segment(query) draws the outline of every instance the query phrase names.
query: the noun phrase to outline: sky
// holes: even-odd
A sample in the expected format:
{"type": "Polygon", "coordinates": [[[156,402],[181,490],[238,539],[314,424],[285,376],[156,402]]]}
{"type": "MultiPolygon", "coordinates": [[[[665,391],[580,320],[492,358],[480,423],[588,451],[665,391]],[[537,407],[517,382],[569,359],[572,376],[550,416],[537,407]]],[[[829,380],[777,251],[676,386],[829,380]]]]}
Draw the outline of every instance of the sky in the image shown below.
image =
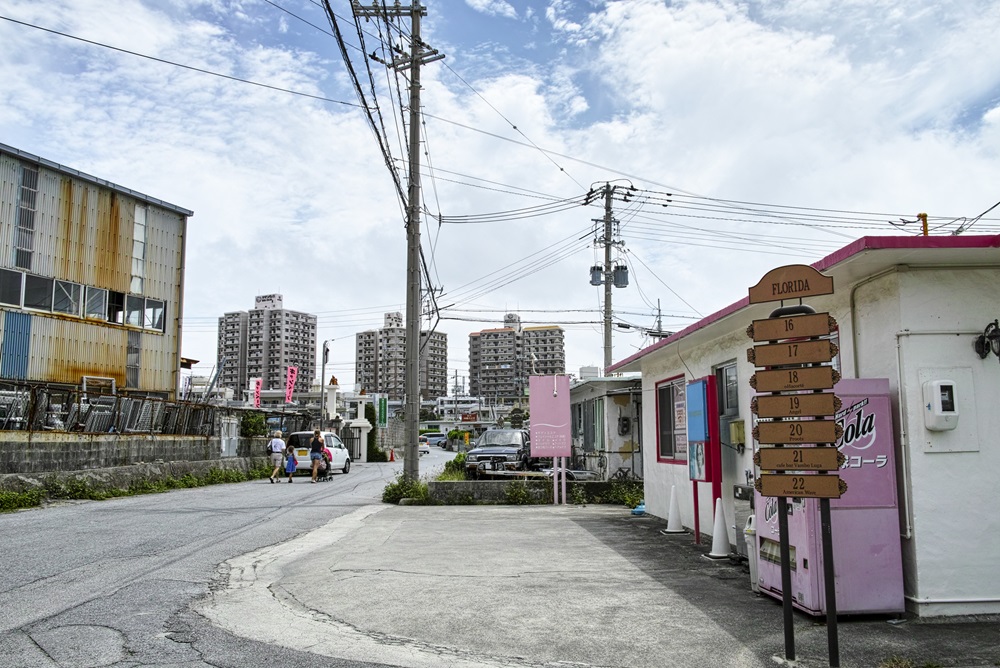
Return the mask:
{"type": "MultiPolygon", "coordinates": [[[[423,325],[448,334],[449,385],[468,385],[468,334],[501,325],[505,313],[518,313],[525,325],[558,324],[565,330],[567,373],[603,364],[603,288],[590,285],[590,267],[603,264],[604,184],[615,186],[613,264],[628,267],[629,285],[612,291],[614,362],[652,343],[648,329],[675,331],[742,298],[764,273],[777,266],[814,262],[863,235],[918,235],[917,213],[927,212],[932,235],[999,233],[1000,154],[1000,4],[990,0],[689,0],[428,0],[419,33],[425,46],[446,56],[421,66],[421,246],[435,300],[423,325]]],[[[355,21],[347,0],[329,0],[341,40],[320,0],[1,0],[0,13],[0,142],[193,211],[188,226],[182,355],[200,360],[193,373],[209,376],[216,364],[217,324],[222,313],[253,309],[255,295],[281,293],[286,308],[318,315],[318,340],[331,340],[328,373],[353,390],[355,333],[382,327],[385,312],[406,312],[406,215],[390,167],[406,192],[409,72],[386,69],[382,61],[409,53],[410,21],[355,21]],[[358,96],[349,71],[357,74],[364,97],[358,96]]]]}

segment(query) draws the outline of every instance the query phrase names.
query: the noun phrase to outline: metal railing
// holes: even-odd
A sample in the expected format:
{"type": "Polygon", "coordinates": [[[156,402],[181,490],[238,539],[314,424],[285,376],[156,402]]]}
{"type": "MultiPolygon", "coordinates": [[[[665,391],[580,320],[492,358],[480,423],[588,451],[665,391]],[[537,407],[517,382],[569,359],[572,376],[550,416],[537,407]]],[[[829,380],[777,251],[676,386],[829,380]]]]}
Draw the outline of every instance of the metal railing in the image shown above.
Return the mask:
{"type": "MultiPolygon", "coordinates": [[[[220,428],[220,416],[240,416],[246,409],[191,402],[175,402],[153,397],[101,393],[63,386],[34,385],[5,381],[0,383],[0,430],[96,433],[118,433],[217,436],[220,428]]],[[[307,420],[305,416],[264,411],[267,417],[280,416],[283,423],[299,425],[307,420]]]]}

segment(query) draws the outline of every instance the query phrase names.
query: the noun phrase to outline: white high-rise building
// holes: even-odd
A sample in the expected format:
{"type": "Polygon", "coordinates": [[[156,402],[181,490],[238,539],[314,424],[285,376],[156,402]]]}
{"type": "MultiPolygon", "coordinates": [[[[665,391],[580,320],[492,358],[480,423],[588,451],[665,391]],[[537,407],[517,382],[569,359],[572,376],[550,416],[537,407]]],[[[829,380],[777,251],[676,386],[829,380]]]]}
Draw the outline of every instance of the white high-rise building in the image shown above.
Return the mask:
{"type": "Polygon", "coordinates": [[[553,325],[522,327],[519,316],[515,314],[506,314],[503,328],[487,329],[469,334],[470,395],[483,397],[495,403],[510,403],[524,396],[530,375],[553,375],[565,373],[564,331],[560,327],[553,325]]]}
{"type": "MultiPolygon", "coordinates": [[[[356,335],[356,381],[358,389],[370,393],[386,394],[390,400],[403,400],[405,392],[405,352],[406,332],[402,315],[399,311],[385,314],[383,328],[361,332],[356,335]]],[[[419,380],[421,399],[430,401],[447,394],[447,335],[443,333],[422,331],[420,336],[422,345],[419,363],[419,380]]]]}
{"type": "Polygon", "coordinates": [[[256,296],[254,310],[225,313],[219,320],[218,357],[220,364],[224,355],[226,359],[218,384],[223,387],[232,387],[238,394],[247,389],[251,378],[262,378],[262,389],[267,390],[284,389],[289,366],[298,368],[294,392],[309,392],[314,381],[317,350],[317,319],[315,315],[283,308],[283,297],[279,294],[256,296]]]}

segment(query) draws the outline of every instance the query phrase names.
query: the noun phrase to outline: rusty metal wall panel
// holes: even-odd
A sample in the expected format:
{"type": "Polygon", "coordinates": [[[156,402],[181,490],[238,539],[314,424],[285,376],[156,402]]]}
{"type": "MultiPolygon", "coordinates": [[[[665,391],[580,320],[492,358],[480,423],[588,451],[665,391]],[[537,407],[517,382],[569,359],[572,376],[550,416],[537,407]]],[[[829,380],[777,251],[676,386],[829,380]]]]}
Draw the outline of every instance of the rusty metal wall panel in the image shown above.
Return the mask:
{"type": "Polygon", "coordinates": [[[121,292],[128,292],[131,264],[131,242],[134,201],[120,194],[43,169],[39,177],[38,219],[32,268],[34,273],[121,292]]]}
{"type": "Polygon", "coordinates": [[[27,378],[34,380],[79,385],[83,376],[114,377],[117,387],[124,387],[126,358],[127,330],[123,328],[92,324],[76,319],[47,317],[36,315],[33,319],[31,354],[27,378]]]}
{"type": "Polygon", "coordinates": [[[186,219],[173,212],[150,206],[147,213],[145,276],[145,296],[163,300],[176,307],[180,302],[182,259],[186,219]]]}

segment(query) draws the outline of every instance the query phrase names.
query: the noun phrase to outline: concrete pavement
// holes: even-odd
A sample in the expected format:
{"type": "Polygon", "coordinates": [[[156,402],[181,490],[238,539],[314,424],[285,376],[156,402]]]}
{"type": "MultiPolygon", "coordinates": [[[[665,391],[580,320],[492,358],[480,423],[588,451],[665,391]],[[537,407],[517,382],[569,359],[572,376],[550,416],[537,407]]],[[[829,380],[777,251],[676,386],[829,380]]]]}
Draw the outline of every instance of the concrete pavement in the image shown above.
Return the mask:
{"type": "MultiPolygon", "coordinates": [[[[751,592],[746,564],[705,560],[710,545],[695,545],[692,534],[664,535],[665,523],[655,518],[632,516],[626,508],[603,506],[408,506],[370,505],[298,538],[227,562],[212,595],[198,606],[198,612],[233,634],[334,657],[409,667],[627,666],[631,668],[703,666],[762,667],[784,662],[784,635],[780,602],[751,592]]],[[[839,627],[841,666],[874,667],[892,656],[911,659],[915,666],[1000,666],[1000,620],[901,621],[881,617],[841,620],[839,627]]],[[[796,666],[828,666],[826,623],[795,613],[796,666]]]]}

